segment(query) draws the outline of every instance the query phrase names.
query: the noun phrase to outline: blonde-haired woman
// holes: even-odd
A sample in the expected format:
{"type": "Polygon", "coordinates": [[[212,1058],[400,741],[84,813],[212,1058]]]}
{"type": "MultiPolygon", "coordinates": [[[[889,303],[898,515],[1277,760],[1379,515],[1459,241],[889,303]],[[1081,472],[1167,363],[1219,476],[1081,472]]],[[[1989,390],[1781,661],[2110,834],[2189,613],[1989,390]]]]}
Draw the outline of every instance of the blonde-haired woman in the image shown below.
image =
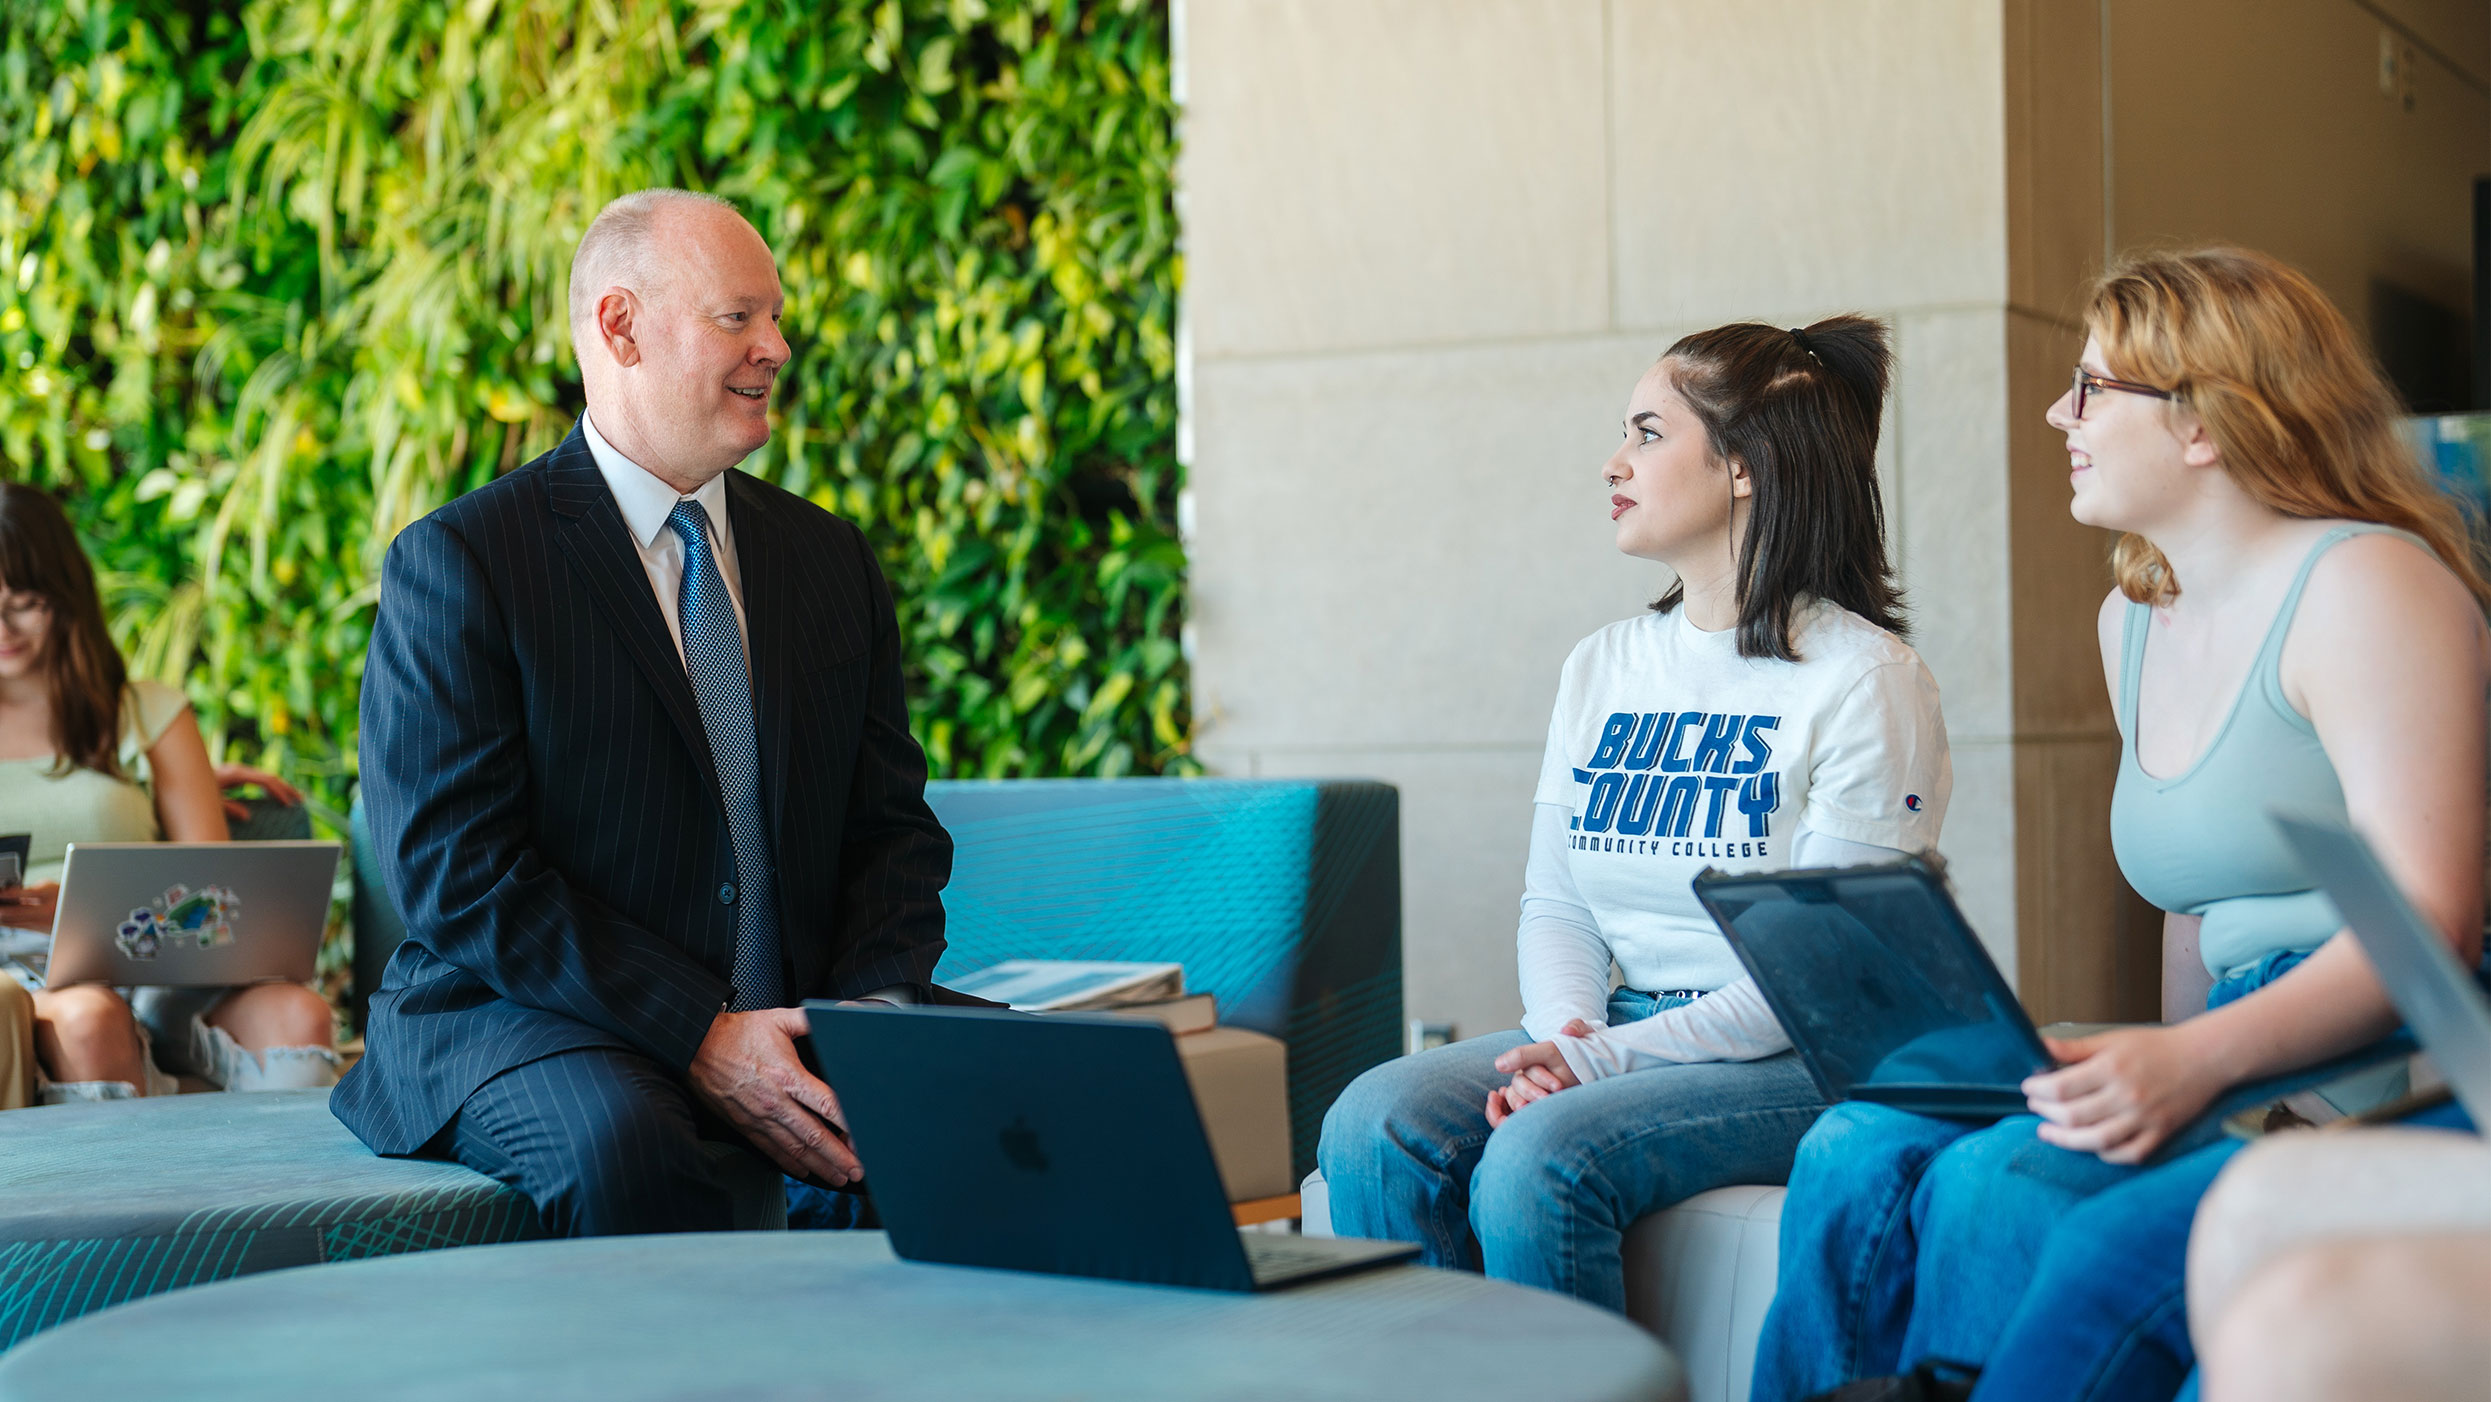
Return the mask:
{"type": "Polygon", "coordinates": [[[2397,433],[2398,404],[2345,320],[2303,276],[2254,252],[2212,250],[2131,258],[2096,286],[2075,381],[2047,415],[2067,438],[2075,518],[2123,533],[2098,638],[2124,742],[2111,815],[2114,848],[2128,882],[2166,912],[2166,1014],[2185,1020],[2052,1044],[2061,1067],[2026,1082],[2030,1113],[1984,1128],[1851,1103],[1831,1110],[1801,1145],[1783,1217],[1780,1285],[1756,1362],[1755,1402],[1780,1402],[1942,1358],[1980,1370],[1973,1397],[2168,1399],[2194,1366],[2185,1325],[2182,1263],[2195,1204],[2237,1145],[2227,1140],[2145,1170],[2138,1165],[2229,1087],[2320,1063],[2385,1035],[2398,1020],[2367,964],[2266,819],[2275,807],[2332,815],[2369,835],[2411,899],[2469,965],[2480,955],[2485,782],[2486,594],[2456,516],[2397,433]]]}

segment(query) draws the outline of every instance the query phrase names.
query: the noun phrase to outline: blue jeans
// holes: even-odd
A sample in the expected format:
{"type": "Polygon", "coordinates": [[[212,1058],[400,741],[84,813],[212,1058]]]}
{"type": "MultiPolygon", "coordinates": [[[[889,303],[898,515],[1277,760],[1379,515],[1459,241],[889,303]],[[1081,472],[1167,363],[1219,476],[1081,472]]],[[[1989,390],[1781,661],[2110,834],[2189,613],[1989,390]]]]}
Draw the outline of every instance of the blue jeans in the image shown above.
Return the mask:
{"type": "MultiPolygon", "coordinates": [[[[2163,1193],[2187,1198],[2177,1230],[2183,1251],[2189,1212],[2231,1146],[2214,1144],[2150,1170],[2116,1165],[2040,1142],[2036,1116],[2014,1116],[1985,1127],[1848,1101],[1828,1112],[1799,1148],[1781,1221],[1779,1288],[1760,1335],[1751,1402],[1793,1402],[1852,1380],[1897,1372],[1927,1358],[1978,1364],[1994,1357],[2021,1301],[2049,1299],[2034,1283],[2059,1225],[2096,1194],[2156,1180],[2107,1210],[2133,1212],[2160,1202],[2163,1193]]],[[[2299,955],[2271,957],[2217,984],[2207,999],[2212,1008],[2245,996],[2299,963],[2299,955]]]]}
{"type": "MultiPolygon", "coordinates": [[[[1535,1101],[1491,1133],[1483,1112],[1488,1091],[1509,1081],[1492,1067],[1496,1056],[1529,1040],[1515,1031],[1465,1041],[1374,1067],[1347,1088],[1326,1117],[1318,1155],[1331,1195],[1333,1228],[1344,1235],[1417,1242],[1427,1264],[1472,1270],[1569,1295],[1623,1311],[1622,1235],[1635,1220],[1716,1186],[1783,1182],[1795,1147],[1824,1104],[1795,1052],[1752,1062],[1672,1065],[1606,1078],[1535,1101]]],[[[1628,1023],[1684,1001],[1621,990],[1608,1005],[1611,1025],[1628,1023]]]]}
{"type": "MultiPolygon", "coordinates": [[[[2195,1363],[2186,1320],[2184,1270],[2189,1230],[2200,1200],[2241,1144],[2227,1140],[2175,1159],[2078,1204],[2052,1231],[2021,1302],[2002,1330],[1973,1395],[1976,1402],[2114,1402],[2164,1402],[2179,1392],[2195,1363]]],[[[2408,1125],[2470,1131],[2475,1127],[2460,1107],[2449,1103],[2407,1118],[2408,1125]]]]}
{"type": "Polygon", "coordinates": [[[1927,1357],[1976,1363],[1986,1358],[2030,1280],[2052,1228],[2070,1208],[2138,1171],[2051,1146],[2037,1139],[2038,1118],[2018,1115],[1985,1127],[1855,1101],[1831,1108],[1800,1145],[1782,1215],[1778,1290],[1760,1336],[1751,1402],[1793,1402],[1855,1379],[1895,1373],[1927,1357]]]}

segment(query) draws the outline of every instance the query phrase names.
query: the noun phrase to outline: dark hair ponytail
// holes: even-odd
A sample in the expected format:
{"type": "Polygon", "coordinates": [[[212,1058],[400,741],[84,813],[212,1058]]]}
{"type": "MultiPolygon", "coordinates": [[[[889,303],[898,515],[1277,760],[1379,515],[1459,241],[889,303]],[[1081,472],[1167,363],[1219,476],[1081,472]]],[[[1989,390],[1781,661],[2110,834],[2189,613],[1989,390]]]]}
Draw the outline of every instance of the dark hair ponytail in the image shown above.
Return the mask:
{"type": "MultiPolygon", "coordinates": [[[[1799,660],[1791,638],[1791,614],[1806,597],[1822,597],[1899,636],[1909,629],[1885,547],[1883,509],[1874,461],[1882,410],[1890,379],[1891,356],[1885,324],[1867,317],[1843,314],[1793,330],[1745,322],[1688,335],[1661,357],[1672,384],[1705,427],[1713,457],[1745,466],[1752,484],[1751,509],[1744,537],[1737,545],[1738,648],[1742,656],[1799,660]]],[[[1665,613],[1683,601],[1683,586],[1675,585],[1651,607],[1665,613]]]]}
{"type": "Polygon", "coordinates": [[[127,678],[125,663],[108,632],[93,568],[61,508],[45,492],[21,483],[0,484],[0,588],[42,596],[50,605],[49,630],[42,656],[48,684],[56,774],[80,766],[118,777],[122,695],[127,678]]]}

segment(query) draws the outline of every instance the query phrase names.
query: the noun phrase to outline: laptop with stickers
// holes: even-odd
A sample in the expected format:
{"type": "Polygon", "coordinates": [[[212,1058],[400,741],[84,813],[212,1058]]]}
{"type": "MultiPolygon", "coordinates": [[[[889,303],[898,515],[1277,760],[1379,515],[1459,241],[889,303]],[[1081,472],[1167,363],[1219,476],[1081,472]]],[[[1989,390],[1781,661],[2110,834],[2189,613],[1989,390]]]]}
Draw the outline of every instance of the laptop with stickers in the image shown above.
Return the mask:
{"type": "Polygon", "coordinates": [[[334,840],[217,843],[69,843],[45,978],[51,986],[94,981],[118,985],[231,986],[276,980],[307,982],[313,978],[342,849],[334,840]]]}

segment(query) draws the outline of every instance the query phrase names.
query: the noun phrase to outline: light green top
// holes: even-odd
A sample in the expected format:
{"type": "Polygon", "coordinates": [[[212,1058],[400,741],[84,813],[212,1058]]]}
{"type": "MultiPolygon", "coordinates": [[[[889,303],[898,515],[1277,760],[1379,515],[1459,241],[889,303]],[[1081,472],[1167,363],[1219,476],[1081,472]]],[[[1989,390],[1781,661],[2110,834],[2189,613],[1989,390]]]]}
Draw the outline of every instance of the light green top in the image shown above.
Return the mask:
{"type": "Polygon", "coordinates": [[[2176,777],[2158,779],[2144,772],[2136,756],[2138,693],[2150,630],[2150,606],[2130,603],[2125,616],[2118,710],[2123,742],[2111,814],[2114,851],[2123,874],[2140,896],[2167,912],[2203,916],[2198,945],[2205,969],[2219,980],[2279,951],[2312,951],[2339,930],[2342,921],[2267,816],[2274,808],[2346,822],[2346,802],[2336,773],[2310,721],[2292,706],[2280,681],[2280,656],[2309,576],[2324,552],[2356,534],[2389,533],[2428,547],[2406,532],[2364,523],[2332,527],[2315,542],[2298,569],[2223,725],[2195,763],[2176,777]]]}
{"type": "Polygon", "coordinates": [[[158,681],[138,680],[125,687],[121,716],[122,739],[118,754],[124,777],[113,777],[82,766],[55,774],[53,756],[0,760],[0,834],[30,833],[31,845],[26,881],[30,884],[59,880],[68,843],[157,841],[162,837],[146,754],[189,704],[182,691],[158,681]]]}

